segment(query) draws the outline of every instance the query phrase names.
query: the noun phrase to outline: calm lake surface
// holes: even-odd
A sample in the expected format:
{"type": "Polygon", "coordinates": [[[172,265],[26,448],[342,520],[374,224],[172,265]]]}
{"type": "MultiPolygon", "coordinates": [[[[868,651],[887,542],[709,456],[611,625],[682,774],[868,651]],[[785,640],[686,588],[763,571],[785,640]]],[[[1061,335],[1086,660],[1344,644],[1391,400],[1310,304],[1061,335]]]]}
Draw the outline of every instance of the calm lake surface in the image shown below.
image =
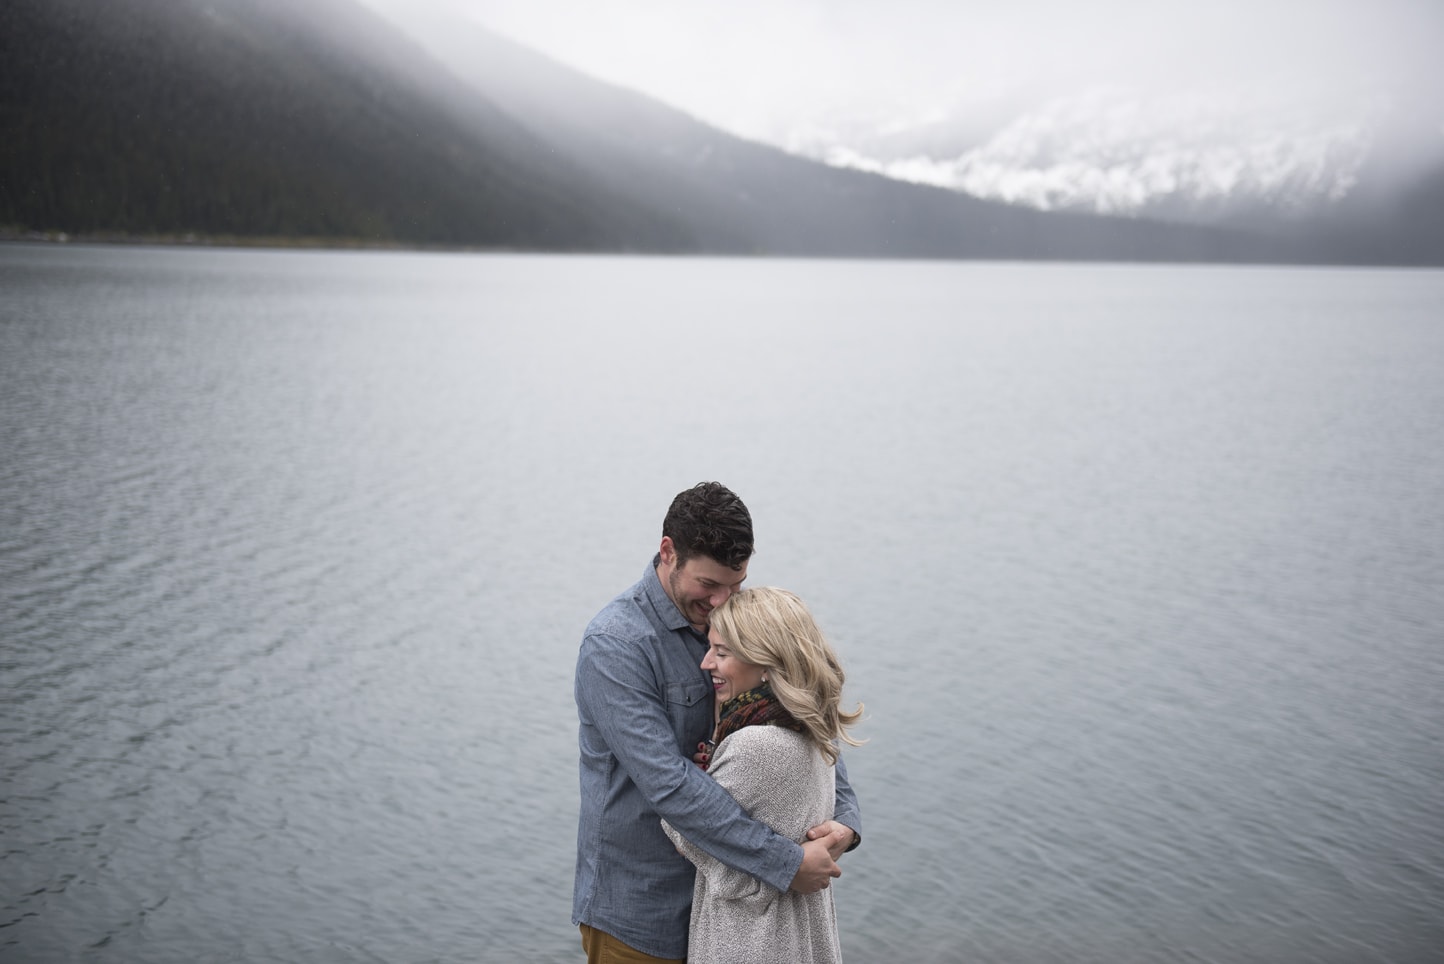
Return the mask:
{"type": "Polygon", "coordinates": [[[0,960],[20,962],[577,962],[582,955],[569,919],[577,797],[572,669],[582,626],[651,559],[670,496],[704,478],[728,482],[751,506],[760,539],[749,582],[797,590],[830,634],[869,713],[848,763],[864,809],[865,835],[834,891],[849,962],[1411,964],[1444,958],[1444,271],[716,260],[0,246],[0,253],[0,960]]]}

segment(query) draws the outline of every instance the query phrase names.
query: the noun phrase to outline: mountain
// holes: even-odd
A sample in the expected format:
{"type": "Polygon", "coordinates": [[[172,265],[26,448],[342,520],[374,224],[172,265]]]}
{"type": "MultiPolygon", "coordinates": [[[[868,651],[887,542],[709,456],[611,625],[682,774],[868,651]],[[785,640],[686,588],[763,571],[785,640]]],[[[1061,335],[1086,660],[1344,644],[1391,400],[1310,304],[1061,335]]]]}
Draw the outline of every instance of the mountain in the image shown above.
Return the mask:
{"type": "Polygon", "coordinates": [[[289,237],[558,249],[688,248],[686,226],[629,198],[622,202],[483,96],[447,75],[389,25],[346,0],[8,0],[0,10],[0,92],[5,128],[0,144],[0,223],[66,231],[289,237]]]}
{"type": "Polygon", "coordinates": [[[1049,215],[862,173],[832,168],[723,133],[667,106],[623,88],[604,84],[460,18],[414,9],[406,21],[417,40],[460,78],[492,97],[566,156],[585,164],[616,193],[672,211],[696,229],[704,249],[723,253],[926,257],[1091,258],[1221,260],[1234,250],[1244,257],[1279,257],[1279,249],[1239,233],[1183,231],[1175,227],[1092,217],[1049,215]]]}
{"type": "Polygon", "coordinates": [[[1311,242],[1341,257],[1432,264],[1444,263],[1444,212],[1432,187],[1444,174],[1444,139],[1432,104],[1412,100],[1404,93],[1305,98],[1269,90],[1146,91],[1113,86],[1090,88],[1031,104],[1016,104],[981,129],[976,115],[942,113],[918,124],[874,129],[858,124],[829,124],[798,132],[792,139],[799,153],[831,164],[1044,210],[1080,212],[1226,227],[1311,242]]]}
{"type": "Polygon", "coordinates": [[[413,37],[349,0],[8,0],[0,15],[0,226],[86,235],[205,236],[478,247],[489,249],[822,256],[1296,262],[1380,259],[1374,250],[1343,251],[1308,236],[1033,209],[826,165],[731,136],[638,94],[597,82],[462,20],[420,22],[413,37]]]}

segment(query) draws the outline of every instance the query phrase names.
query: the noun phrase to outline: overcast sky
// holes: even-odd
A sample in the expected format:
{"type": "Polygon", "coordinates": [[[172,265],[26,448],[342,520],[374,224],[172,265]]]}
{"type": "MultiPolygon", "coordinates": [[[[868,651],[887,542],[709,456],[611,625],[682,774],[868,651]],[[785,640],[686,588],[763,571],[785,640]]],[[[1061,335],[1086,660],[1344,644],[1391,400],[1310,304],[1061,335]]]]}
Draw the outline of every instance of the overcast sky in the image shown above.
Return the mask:
{"type": "Polygon", "coordinates": [[[600,78],[637,89],[735,133],[777,141],[785,131],[810,123],[827,124],[841,116],[902,123],[948,107],[1006,108],[1010,103],[1101,84],[1189,90],[1260,87],[1323,100],[1386,88],[1425,91],[1434,99],[1444,87],[1444,0],[1211,0],[1205,3],[1158,0],[1011,0],[1007,3],[936,0],[392,0],[364,0],[396,17],[410,4],[439,3],[465,12],[477,22],[600,78]]]}

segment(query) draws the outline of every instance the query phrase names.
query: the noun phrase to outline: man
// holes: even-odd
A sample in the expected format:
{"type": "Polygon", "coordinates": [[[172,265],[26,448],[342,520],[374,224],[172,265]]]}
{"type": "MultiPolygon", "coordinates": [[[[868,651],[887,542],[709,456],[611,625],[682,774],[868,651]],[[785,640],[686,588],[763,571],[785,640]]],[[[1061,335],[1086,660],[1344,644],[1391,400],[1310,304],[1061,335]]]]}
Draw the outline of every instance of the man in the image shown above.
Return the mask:
{"type": "Polygon", "coordinates": [[[817,891],[841,874],[835,859],[860,841],[860,814],[841,759],[837,765],[835,819],[812,830],[801,846],[751,819],[691,758],[701,741],[710,740],[715,721],[711,675],[699,667],[707,650],[707,614],[741,587],[753,549],[751,515],[738,497],[719,483],[707,482],[678,494],[665,517],[660,549],[640,581],[608,604],[587,626],[576,666],[575,695],[579,718],[581,800],[573,914],[590,961],[676,961],[685,957],[695,867],[677,852],[660,827],[662,818],[714,857],[780,890],[817,891]]]}

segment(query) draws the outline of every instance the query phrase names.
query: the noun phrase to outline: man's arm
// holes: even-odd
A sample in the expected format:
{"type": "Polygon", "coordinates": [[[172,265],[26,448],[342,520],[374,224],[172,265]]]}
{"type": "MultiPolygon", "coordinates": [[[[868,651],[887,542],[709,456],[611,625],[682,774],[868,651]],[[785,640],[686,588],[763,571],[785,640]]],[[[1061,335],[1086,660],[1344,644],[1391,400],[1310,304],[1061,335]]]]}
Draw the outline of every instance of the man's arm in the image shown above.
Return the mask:
{"type": "Polygon", "coordinates": [[[788,889],[804,860],[804,848],[774,833],[764,824],[749,817],[731,795],[681,753],[651,667],[631,643],[616,637],[596,633],[584,638],[577,666],[576,698],[585,725],[591,725],[658,815],[717,859],[780,890],[788,889]]]}
{"type": "MultiPolygon", "coordinates": [[[[844,762],[839,755],[836,766],[837,783],[834,819],[809,829],[806,836],[807,841],[824,841],[817,845],[803,844],[803,861],[789,889],[803,893],[815,892],[828,886],[830,878],[841,876],[841,871],[835,862],[845,853],[857,848],[861,841],[861,820],[855,794],[851,787],[844,762]]],[[[700,768],[707,769],[710,762],[709,745],[701,745],[692,759],[700,768]]],[[[679,844],[679,848],[696,863],[690,850],[695,849],[689,844],[685,847],[679,844]]],[[[667,832],[675,841],[683,839],[668,825],[667,832]]]]}
{"type": "MultiPolygon", "coordinates": [[[[835,764],[836,788],[833,822],[846,827],[852,831],[852,835],[848,837],[844,852],[854,850],[861,843],[862,822],[858,800],[851,786],[844,759],[840,754],[835,764]]],[[[810,834],[808,839],[815,839],[810,834]]]]}
{"type": "MultiPolygon", "coordinates": [[[[786,835],[811,833],[799,822],[816,804],[812,782],[821,776],[809,759],[815,752],[807,745],[776,737],[782,733],[763,726],[733,734],[724,744],[711,771],[718,785],[727,791],[746,812],[786,835]]],[[[729,900],[756,899],[772,900],[763,891],[783,888],[763,888],[756,879],[713,858],[671,826],[664,824],[668,836],[708,880],[711,895],[729,900]]],[[[853,835],[851,829],[829,821],[823,826],[837,826],[838,834],[803,844],[804,860],[788,889],[809,894],[828,886],[832,878],[842,875],[835,861],[853,835]]],[[[828,774],[829,784],[835,775],[828,774]]]]}
{"type": "MultiPolygon", "coordinates": [[[[834,859],[844,853],[856,849],[861,843],[861,819],[855,793],[852,789],[844,761],[840,754],[836,763],[836,796],[833,819],[808,831],[807,839],[814,840],[828,835],[839,834],[843,845],[841,849],[829,844],[834,859]],[[844,828],[851,833],[842,834],[844,828]]],[[[698,746],[698,752],[692,756],[692,761],[705,770],[710,765],[712,744],[705,743],[698,746]]]]}

